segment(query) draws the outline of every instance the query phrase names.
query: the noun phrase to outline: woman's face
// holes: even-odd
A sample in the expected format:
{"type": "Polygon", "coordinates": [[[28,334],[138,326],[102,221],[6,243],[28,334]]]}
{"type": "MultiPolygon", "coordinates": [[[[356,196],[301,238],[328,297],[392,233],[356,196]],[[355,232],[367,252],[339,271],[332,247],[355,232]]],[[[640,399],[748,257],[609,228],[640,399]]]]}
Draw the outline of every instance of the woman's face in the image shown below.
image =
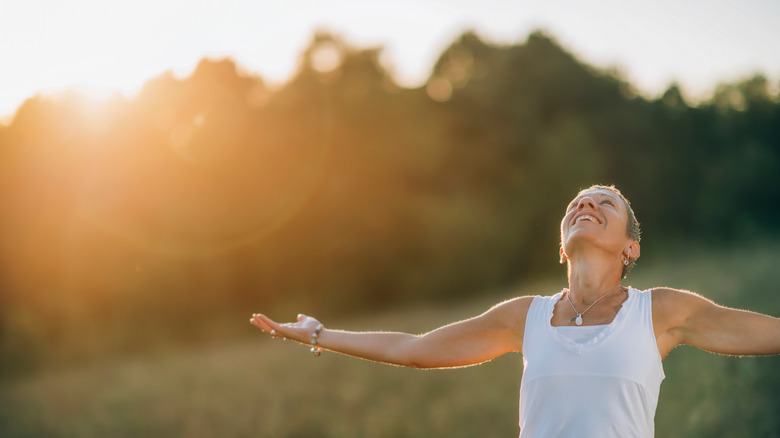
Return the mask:
{"type": "Polygon", "coordinates": [[[600,189],[592,189],[581,192],[569,205],[561,223],[561,241],[564,252],[570,256],[582,245],[595,245],[605,250],[622,252],[630,238],[627,235],[628,212],[624,201],[616,194],[608,190],[600,189]]]}

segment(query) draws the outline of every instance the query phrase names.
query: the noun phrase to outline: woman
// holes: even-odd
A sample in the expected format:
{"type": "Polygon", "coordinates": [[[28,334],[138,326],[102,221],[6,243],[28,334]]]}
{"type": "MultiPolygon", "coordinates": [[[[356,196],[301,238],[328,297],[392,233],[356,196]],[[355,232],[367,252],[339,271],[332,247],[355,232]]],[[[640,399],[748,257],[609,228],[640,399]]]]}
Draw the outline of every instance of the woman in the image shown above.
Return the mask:
{"type": "Polygon", "coordinates": [[[677,345],[686,344],[717,353],[737,355],[767,355],[780,353],[780,319],[755,313],[723,307],[692,292],[662,287],[641,291],[619,284],[640,254],[639,227],[628,200],[615,187],[593,186],[580,192],[570,204],[561,223],[560,263],[568,263],[568,288],[550,297],[523,296],[498,304],[480,316],[441,327],[423,335],[383,332],[350,332],[326,329],[314,318],[300,314],[296,323],[280,324],[261,314],[254,314],[250,322],[264,331],[313,346],[312,351],[317,355],[324,349],[379,362],[418,368],[448,368],[479,364],[509,352],[522,352],[524,365],[520,398],[520,437],[652,437],[660,384],[664,377],[661,361],[677,345]]]}

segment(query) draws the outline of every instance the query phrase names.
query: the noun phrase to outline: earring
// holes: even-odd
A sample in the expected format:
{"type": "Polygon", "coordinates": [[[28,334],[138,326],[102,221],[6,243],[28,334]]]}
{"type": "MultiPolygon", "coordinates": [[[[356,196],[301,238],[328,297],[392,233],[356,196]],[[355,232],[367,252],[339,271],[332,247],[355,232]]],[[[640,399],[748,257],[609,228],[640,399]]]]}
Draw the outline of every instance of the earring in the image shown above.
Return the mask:
{"type": "Polygon", "coordinates": [[[629,259],[625,259],[623,263],[627,266],[629,263],[629,259]]]}

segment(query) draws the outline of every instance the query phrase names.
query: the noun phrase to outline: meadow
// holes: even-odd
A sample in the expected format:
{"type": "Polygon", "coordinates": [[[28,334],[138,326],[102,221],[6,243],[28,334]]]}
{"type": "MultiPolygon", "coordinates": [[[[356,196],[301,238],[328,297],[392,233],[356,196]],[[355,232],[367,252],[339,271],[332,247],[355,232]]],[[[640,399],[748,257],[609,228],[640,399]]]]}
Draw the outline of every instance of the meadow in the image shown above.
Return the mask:
{"type": "MultiPolygon", "coordinates": [[[[196,347],[173,347],[153,353],[117,357],[93,363],[60,367],[54,362],[41,371],[0,383],[0,434],[4,437],[126,437],[149,436],[207,437],[508,437],[518,435],[517,410],[522,361],[520,354],[507,355],[480,366],[451,370],[421,371],[381,365],[326,352],[316,359],[301,345],[260,336],[247,322],[246,336],[196,347]]],[[[666,374],[656,419],[656,437],[780,437],[780,357],[738,358],[719,356],[682,346],[671,353],[664,364],[666,374]]],[[[648,253],[625,283],[639,288],[666,285],[695,290],[723,304],[780,316],[780,273],[774,261],[780,247],[777,241],[727,249],[667,249],[665,259],[648,253]]],[[[481,294],[466,302],[424,305],[326,322],[332,327],[424,332],[444,323],[478,314],[496,302],[520,294],[551,294],[563,286],[563,274],[559,279],[523,284],[511,290],[481,294]]],[[[263,309],[246,309],[248,315],[263,309]]]]}

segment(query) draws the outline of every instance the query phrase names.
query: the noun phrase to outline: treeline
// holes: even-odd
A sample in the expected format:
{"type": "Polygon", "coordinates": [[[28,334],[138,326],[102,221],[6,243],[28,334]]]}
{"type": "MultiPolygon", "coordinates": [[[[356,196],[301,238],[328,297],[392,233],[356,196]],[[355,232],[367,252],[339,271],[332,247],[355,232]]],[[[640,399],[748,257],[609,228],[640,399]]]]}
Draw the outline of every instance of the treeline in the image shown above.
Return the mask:
{"type": "Polygon", "coordinates": [[[243,330],[246,315],[259,310],[302,311],[322,315],[424,300],[443,300],[500,288],[557,268],[558,224],[565,205],[579,188],[595,183],[615,183],[632,201],[648,240],[726,241],[778,232],[780,204],[780,104],[762,75],[717,88],[710,100],[691,107],[674,84],[657,100],[642,98],[619,76],[582,63],[546,35],[534,33],[522,44],[497,47],[467,32],[442,53],[425,87],[402,89],[379,61],[380,49],[355,49],[331,34],[316,34],[291,80],[275,88],[227,60],[203,60],[191,76],[180,80],[168,72],[148,82],[137,97],[97,103],[75,92],[27,100],[9,126],[0,128],[0,342],[4,366],[35,363],[48,357],[82,357],[114,349],[144,348],[164,338],[202,339],[218,335],[215,322],[227,317],[243,330]]]}

